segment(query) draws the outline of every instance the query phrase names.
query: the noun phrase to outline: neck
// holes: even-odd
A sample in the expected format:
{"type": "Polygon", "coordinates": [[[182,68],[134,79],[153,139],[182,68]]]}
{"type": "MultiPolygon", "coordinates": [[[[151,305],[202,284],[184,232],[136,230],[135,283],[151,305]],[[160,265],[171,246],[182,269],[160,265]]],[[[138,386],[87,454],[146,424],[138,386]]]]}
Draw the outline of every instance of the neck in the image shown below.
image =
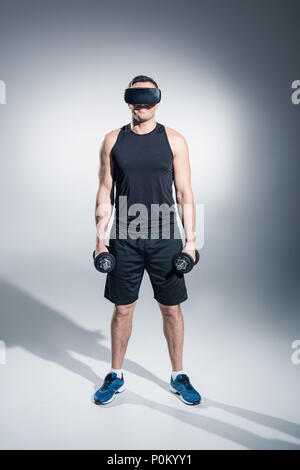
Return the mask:
{"type": "Polygon", "coordinates": [[[136,133],[139,134],[144,134],[150,132],[155,128],[157,123],[156,122],[154,116],[153,118],[147,121],[142,122],[138,122],[133,119],[132,118],[131,126],[131,130],[136,133]]]}

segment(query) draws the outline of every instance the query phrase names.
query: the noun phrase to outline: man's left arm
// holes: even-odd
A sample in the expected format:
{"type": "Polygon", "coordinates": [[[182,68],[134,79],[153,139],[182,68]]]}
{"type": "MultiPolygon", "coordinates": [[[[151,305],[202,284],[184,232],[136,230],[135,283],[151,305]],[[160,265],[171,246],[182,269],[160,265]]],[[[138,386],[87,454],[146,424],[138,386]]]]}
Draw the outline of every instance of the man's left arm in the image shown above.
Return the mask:
{"type": "Polygon", "coordinates": [[[173,162],[174,172],[174,182],[176,194],[176,201],[179,207],[179,212],[185,232],[186,242],[182,251],[191,255],[195,262],[195,208],[192,188],[191,185],[191,171],[189,159],[189,151],[187,143],[184,137],[181,134],[177,133],[173,136],[173,152],[174,158],[173,162]]]}

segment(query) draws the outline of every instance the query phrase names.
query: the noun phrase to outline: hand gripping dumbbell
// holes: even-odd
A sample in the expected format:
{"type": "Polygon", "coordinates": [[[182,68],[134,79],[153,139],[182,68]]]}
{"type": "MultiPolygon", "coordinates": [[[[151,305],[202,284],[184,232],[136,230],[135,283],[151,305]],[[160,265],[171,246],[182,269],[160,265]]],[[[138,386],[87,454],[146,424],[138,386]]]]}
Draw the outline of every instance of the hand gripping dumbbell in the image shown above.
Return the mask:
{"type": "Polygon", "coordinates": [[[116,265],[116,260],[113,254],[109,252],[102,252],[96,256],[95,255],[95,250],[93,253],[94,265],[97,270],[102,273],[107,273],[112,272],[116,265]]]}
{"type": "Polygon", "coordinates": [[[181,274],[185,274],[191,271],[195,265],[199,262],[200,256],[198,250],[195,250],[195,252],[196,258],[194,263],[192,256],[185,252],[181,252],[177,254],[173,257],[173,268],[176,273],[181,274]]]}

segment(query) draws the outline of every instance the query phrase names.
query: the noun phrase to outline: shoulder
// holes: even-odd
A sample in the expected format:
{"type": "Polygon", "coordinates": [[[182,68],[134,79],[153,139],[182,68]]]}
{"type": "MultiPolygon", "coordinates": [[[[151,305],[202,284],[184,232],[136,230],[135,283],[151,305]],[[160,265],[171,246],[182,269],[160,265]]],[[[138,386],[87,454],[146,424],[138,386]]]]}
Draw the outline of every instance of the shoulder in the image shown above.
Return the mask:
{"type": "Polygon", "coordinates": [[[113,146],[115,143],[118,137],[119,133],[122,128],[120,127],[116,128],[118,129],[114,129],[110,131],[105,134],[104,139],[104,140],[108,146],[109,145],[113,146]]]}
{"type": "Polygon", "coordinates": [[[105,134],[103,140],[103,147],[108,151],[110,151],[113,147],[116,142],[118,135],[121,129],[121,127],[112,130],[105,134]]]}
{"type": "Polygon", "coordinates": [[[185,148],[187,148],[187,143],[185,137],[180,133],[174,129],[173,129],[169,127],[165,126],[166,133],[172,150],[174,154],[179,151],[185,148]]]}

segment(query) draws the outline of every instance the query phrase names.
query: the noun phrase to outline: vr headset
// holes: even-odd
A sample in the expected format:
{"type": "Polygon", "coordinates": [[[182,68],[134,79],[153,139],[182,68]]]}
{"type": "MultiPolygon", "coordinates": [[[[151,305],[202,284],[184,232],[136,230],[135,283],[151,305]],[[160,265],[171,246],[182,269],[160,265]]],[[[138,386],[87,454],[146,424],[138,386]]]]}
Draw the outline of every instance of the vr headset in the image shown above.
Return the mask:
{"type": "Polygon", "coordinates": [[[134,87],[136,88],[126,88],[124,95],[124,99],[126,103],[134,105],[139,104],[154,105],[160,102],[161,98],[161,90],[158,88],[134,87]]]}

